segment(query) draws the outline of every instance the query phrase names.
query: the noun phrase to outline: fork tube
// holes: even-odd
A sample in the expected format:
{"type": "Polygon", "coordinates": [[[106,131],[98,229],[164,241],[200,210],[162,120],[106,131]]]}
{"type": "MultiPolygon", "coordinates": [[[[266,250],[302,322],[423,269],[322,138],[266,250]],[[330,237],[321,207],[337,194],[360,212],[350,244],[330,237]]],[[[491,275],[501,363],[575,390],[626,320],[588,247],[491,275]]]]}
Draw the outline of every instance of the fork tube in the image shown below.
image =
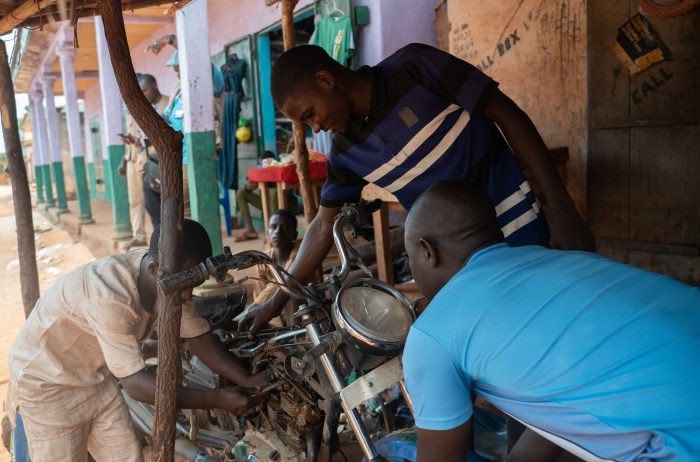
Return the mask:
{"type": "Polygon", "coordinates": [[[415,415],[414,410],[413,402],[408,392],[407,388],[405,384],[405,379],[402,378],[399,382],[399,386],[401,391],[412,415],[415,415]]]}
{"type": "MultiPolygon", "coordinates": [[[[361,447],[365,457],[369,461],[376,461],[383,460],[375,448],[370,439],[357,412],[354,408],[350,408],[341,399],[341,404],[346,415],[347,420],[354,432],[361,447]]],[[[329,354],[325,353],[319,358],[335,392],[338,393],[343,389],[343,385],[329,354]]],[[[313,345],[315,346],[320,344],[320,334],[319,329],[316,323],[310,323],[305,326],[308,335],[313,345]]]]}

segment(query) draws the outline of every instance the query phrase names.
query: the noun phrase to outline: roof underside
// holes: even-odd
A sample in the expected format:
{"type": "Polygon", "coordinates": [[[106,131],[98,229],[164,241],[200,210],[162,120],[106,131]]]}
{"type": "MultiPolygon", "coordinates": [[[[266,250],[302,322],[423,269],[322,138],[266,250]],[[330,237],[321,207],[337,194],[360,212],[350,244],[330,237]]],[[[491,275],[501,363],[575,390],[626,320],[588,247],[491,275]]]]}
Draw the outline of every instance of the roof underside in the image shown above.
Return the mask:
{"type": "MultiPolygon", "coordinates": [[[[50,46],[59,27],[60,15],[49,9],[43,9],[41,17],[42,25],[38,26],[39,16],[32,17],[26,25],[37,21],[37,26],[28,31],[26,43],[18,62],[14,82],[15,93],[28,93],[31,85],[45,60],[46,51],[50,46]]],[[[173,2],[156,2],[150,0],[144,1],[121,2],[125,8],[124,17],[128,43],[130,48],[140,43],[152,34],[156,29],[173,20],[175,7],[173,2]],[[133,10],[127,9],[130,3],[133,10]]],[[[76,20],[76,49],[75,66],[77,91],[82,92],[91,87],[97,81],[98,65],[94,22],[91,18],[95,13],[93,2],[87,1],[78,16],[86,19],[76,20]]],[[[63,90],[60,75],[60,62],[56,59],[51,65],[51,70],[57,77],[54,87],[55,94],[62,94],[63,90]]],[[[0,0],[0,5],[15,4],[14,0],[0,0]]],[[[16,47],[23,45],[20,43],[15,43],[16,47]]]]}

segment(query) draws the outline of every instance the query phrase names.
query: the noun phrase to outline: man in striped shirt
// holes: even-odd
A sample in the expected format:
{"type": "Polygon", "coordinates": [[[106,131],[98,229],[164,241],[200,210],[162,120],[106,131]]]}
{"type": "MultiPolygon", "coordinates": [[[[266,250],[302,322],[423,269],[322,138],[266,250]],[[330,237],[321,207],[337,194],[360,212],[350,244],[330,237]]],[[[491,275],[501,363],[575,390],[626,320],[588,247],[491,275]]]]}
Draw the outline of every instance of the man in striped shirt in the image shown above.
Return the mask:
{"type": "MultiPolygon", "coordinates": [[[[308,125],[316,132],[323,130],[334,132],[333,145],[328,162],[328,178],[321,195],[321,206],[307,233],[291,271],[298,278],[306,280],[332,247],[332,219],[344,203],[358,201],[364,184],[372,183],[394,194],[407,210],[421,193],[434,183],[448,179],[464,179],[486,191],[495,205],[499,223],[507,242],[512,246],[534,244],[571,249],[595,250],[595,239],[577,211],[547,154],[546,146],[529,118],[518,106],[498,89],[497,83],[468,63],[427,45],[410,44],[375,66],[352,71],[336,63],[319,47],[308,45],[287,50],[274,64],[271,79],[272,96],[280,110],[296,122],[308,125]],[[510,148],[531,170],[552,211],[551,236],[539,205],[510,148]]],[[[252,322],[252,333],[274,316],[287,299],[279,290],[267,304],[250,307],[241,324],[242,328],[252,322]]]]}

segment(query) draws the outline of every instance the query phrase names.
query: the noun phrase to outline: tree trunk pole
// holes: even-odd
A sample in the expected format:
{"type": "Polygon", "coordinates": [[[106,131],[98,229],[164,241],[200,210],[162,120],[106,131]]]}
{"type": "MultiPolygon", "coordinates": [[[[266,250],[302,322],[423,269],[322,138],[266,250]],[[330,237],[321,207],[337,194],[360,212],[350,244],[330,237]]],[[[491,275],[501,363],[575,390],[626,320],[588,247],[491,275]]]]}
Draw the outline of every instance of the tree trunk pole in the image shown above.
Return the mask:
{"type": "MultiPolygon", "coordinates": [[[[178,272],[181,268],[182,260],[183,187],[182,178],[182,135],[171,128],[155,111],[142,93],[137,81],[130,54],[119,0],[98,0],[97,5],[103,20],[111,60],[122,97],[135,120],[144,131],[158,154],[161,171],[161,214],[162,220],[159,247],[159,278],[178,272]]],[[[152,460],[159,462],[172,462],[174,457],[175,427],[177,413],[176,400],[180,382],[179,328],[181,316],[181,295],[179,291],[165,296],[159,286],[157,303],[158,321],[158,365],[155,400],[156,414],[154,426],[152,460]]]]}
{"type": "MultiPolygon", "coordinates": [[[[307,223],[310,223],[316,215],[317,210],[314,204],[309,175],[309,155],[306,144],[304,129],[302,125],[294,123],[295,160],[300,190],[304,204],[304,212],[307,223]]],[[[281,12],[282,16],[281,21],[283,36],[284,49],[287,50],[295,46],[295,31],[293,13],[298,0],[281,0],[281,12]]]]}
{"type": "Polygon", "coordinates": [[[17,230],[18,248],[20,267],[20,280],[25,318],[29,316],[39,297],[40,293],[36,260],[31,200],[27,175],[19,135],[14,90],[4,40],[0,45],[0,112],[2,116],[2,127],[6,152],[8,160],[8,172],[11,178],[14,208],[17,230]]]}

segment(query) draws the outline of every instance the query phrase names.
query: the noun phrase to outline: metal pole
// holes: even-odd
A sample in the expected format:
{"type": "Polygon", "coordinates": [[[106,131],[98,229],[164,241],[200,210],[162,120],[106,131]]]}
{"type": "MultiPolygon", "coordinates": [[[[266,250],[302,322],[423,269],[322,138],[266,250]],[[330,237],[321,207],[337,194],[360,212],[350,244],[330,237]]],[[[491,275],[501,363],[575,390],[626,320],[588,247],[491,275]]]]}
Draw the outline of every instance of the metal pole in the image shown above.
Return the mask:
{"type": "MultiPolygon", "coordinates": [[[[369,461],[382,460],[371,441],[356,410],[347,406],[341,399],[341,404],[345,413],[348,422],[352,428],[365,457],[369,461]]],[[[329,354],[325,353],[320,358],[323,367],[330,381],[334,391],[338,394],[344,388],[341,379],[336,370],[332,360],[329,354]]],[[[316,323],[311,323],[306,326],[307,334],[311,340],[313,345],[316,346],[320,344],[320,332],[316,323]]]]}

